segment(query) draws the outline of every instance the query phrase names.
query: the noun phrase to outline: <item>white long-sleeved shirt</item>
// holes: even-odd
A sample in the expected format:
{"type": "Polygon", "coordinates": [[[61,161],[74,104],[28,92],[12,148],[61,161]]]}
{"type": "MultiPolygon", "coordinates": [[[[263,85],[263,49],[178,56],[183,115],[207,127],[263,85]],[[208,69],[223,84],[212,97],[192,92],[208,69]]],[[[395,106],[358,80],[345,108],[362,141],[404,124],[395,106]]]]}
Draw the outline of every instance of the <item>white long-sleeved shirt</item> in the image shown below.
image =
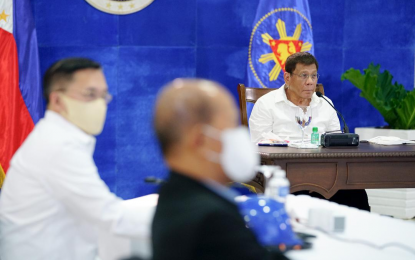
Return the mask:
{"type": "MultiPolygon", "coordinates": [[[[285,85],[284,85],[276,90],[268,93],[257,100],[252,111],[249,121],[249,125],[251,137],[251,141],[256,143],[265,138],[262,137],[264,133],[273,133],[284,139],[287,137],[291,140],[300,140],[302,136],[301,130],[295,119],[295,114],[298,107],[286,98],[285,85]]],[[[323,133],[329,131],[340,130],[340,124],[335,110],[325,101],[320,98],[314,93],[311,99],[310,106],[312,110],[312,119],[310,124],[305,131],[305,138],[309,138],[313,127],[318,127],[318,132],[323,133]]],[[[332,101],[326,97],[330,102],[332,101]]]]}
{"type": "Polygon", "coordinates": [[[95,145],[95,138],[85,133],[56,113],[47,111],[44,119],[40,121],[13,157],[0,197],[0,260],[30,260],[50,259],[69,260],[80,259],[84,260],[95,259],[97,252],[97,228],[105,229],[113,233],[134,237],[149,236],[148,221],[143,220],[139,212],[133,211],[122,204],[122,200],[111,193],[105,184],[100,178],[93,157],[95,145]]]}

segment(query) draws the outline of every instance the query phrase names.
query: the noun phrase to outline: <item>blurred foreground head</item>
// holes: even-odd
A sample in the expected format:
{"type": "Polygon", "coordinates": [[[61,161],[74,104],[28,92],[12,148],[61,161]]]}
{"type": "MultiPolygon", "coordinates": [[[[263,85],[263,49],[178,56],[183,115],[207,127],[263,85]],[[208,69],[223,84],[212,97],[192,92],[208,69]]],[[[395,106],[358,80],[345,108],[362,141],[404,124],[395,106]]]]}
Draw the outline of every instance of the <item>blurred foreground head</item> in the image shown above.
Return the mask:
{"type": "Polygon", "coordinates": [[[253,151],[246,128],[238,127],[239,118],[237,108],[231,95],[224,87],[215,82],[201,79],[176,79],[163,88],[157,99],[154,122],[155,131],[167,164],[171,169],[200,180],[209,179],[222,183],[232,180],[239,181],[250,179],[252,174],[240,169],[241,165],[249,170],[251,166],[246,166],[258,163],[253,151]]]}

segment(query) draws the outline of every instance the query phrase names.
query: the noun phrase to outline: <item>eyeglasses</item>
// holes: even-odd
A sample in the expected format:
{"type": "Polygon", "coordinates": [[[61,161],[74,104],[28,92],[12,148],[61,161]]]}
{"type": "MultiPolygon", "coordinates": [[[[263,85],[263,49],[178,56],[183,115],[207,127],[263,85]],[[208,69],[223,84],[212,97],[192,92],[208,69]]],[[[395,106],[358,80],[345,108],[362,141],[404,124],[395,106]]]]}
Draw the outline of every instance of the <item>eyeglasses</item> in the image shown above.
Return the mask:
{"type": "MultiPolygon", "coordinates": [[[[111,102],[112,100],[112,95],[107,92],[101,93],[100,93],[94,89],[85,89],[81,91],[77,91],[75,92],[80,94],[79,95],[83,97],[84,101],[89,102],[93,101],[99,98],[100,98],[104,99],[107,104],[111,102]]],[[[65,90],[64,89],[60,89],[56,91],[61,91],[65,92],[65,90]]]]}
{"type": "Polygon", "coordinates": [[[85,101],[93,101],[99,98],[100,98],[104,99],[107,104],[111,102],[112,100],[112,95],[106,92],[106,93],[99,94],[95,91],[83,91],[85,92],[80,94],[87,100],[85,101]]]}
{"type": "Polygon", "coordinates": [[[312,81],[317,81],[320,75],[317,73],[309,75],[310,74],[304,73],[298,74],[292,73],[290,73],[299,77],[304,81],[308,80],[309,77],[311,77],[312,81]]]}

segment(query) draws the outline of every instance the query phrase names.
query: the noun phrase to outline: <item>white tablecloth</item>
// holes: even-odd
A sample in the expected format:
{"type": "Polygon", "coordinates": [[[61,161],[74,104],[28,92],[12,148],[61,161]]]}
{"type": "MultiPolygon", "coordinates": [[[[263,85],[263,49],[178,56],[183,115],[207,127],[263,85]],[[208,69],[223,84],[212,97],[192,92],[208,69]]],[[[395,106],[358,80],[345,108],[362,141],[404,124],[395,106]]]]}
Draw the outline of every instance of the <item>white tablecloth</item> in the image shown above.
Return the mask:
{"type": "MultiPolygon", "coordinates": [[[[323,200],[318,199],[307,196],[294,196],[290,195],[287,201],[287,211],[293,213],[301,219],[307,219],[309,209],[314,208],[323,208],[332,210],[346,217],[345,230],[343,233],[335,234],[337,237],[350,240],[358,240],[365,241],[378,246],[393,242],[401,243],[415,251],[415,222],[396,219],[362,211],[323,200]]],[[[397,247],[390,247],[380,250],[363,244],[344,242],[333,238],[322,232],[305,228],[301,225],[295,225],[295,231],[302,231],[317,235],[317,238],[312,240],[313,244],[312,249],[308,250],[294,251],[288,252],[287,255],[290,259],[295,260],[331,259],[342,260],[358,259],[395,260],[415,259],[415,254],[406,251],[397,247]]]]}
{"type": "MultiPolygon", "coordinates": [[[[415,251],[415,222],[390,218],[344,206],[307,196],[297,196],[289,195],[286,206],[289,213],[294,215],[302,220],[307,220],[309,208],[320,208],[329,209],[346,217],[345,228],[345,232],[334,235],[340,238],[352,240],[362,240],[378,246],[393,242],[401,243],[411,248],[415,251]]],[[[293,224],[296,231],[301,231],[317,235],[317,238],[312,240],[313,244],[312,248],[307,250],[293,251],[288,252],[287,255],[291,260],[311,260],[315,259],[322,260],[326,259],[347,260],[371,259],[382,260],[398,260],[415,259],[415,255],[397,247],[389,247],[381,250],[362,244],[345,242],[332,237],[322,232],[308,228],[302,225],[293,224]]],[[[127,256],[136,255],[148,259],[151,255],[151,238],[140,240],[131,240],[127,238],[117,237],[108,233],[101,233],[99,244],[99,256],[101,260],[117,260],[127,256]]],[[[158,197],[159,196],[154,194],[131,200],[124,202],[131,207],[141,211],[148,216],[148,222],[150,227],[158,197]]]]}

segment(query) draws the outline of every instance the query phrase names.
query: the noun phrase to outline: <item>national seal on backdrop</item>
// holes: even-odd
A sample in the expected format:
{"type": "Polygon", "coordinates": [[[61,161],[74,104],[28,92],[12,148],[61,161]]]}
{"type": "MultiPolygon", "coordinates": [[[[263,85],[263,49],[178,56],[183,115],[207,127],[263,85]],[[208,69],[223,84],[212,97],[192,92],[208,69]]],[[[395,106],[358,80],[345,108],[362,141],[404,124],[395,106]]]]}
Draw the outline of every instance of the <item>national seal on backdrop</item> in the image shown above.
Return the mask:
{"type": "Polygon", "coordinates": [[[155,0],[86,0],[86,3],[87,2],[94,7],[99,10],[107,13],[119,15],[124,15],[134,13],[139,11],[143,9],[152,3],[155,0]]]}
{"type": "Polygon", "coordinates": [[[283,75],[285,71],[285,64],[287,57],[297,52],[307,52],[314,53],[312,29],[311,21],[309,12],[308,3],[304,1],[288,1],[283,3],[267,0],[263,0],[259,4],[250,39],[248,57],[247,80],[246,84],[251,87],[278,88],[284,84],[283,75]]]}

